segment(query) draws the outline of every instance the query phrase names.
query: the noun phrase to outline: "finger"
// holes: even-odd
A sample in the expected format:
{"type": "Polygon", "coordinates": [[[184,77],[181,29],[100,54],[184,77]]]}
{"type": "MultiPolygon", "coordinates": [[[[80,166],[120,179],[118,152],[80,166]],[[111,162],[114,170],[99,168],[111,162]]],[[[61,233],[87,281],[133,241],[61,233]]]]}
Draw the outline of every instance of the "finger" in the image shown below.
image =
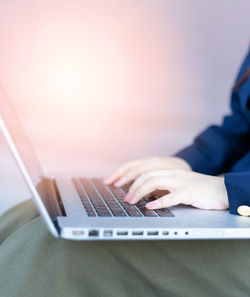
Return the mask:
{"type": "Polygon", "coordinates": [[[147,180],[132,194],[130,196],[126,201],[130,203],[131,204],[137,203],[140,199],[147,195],[156,190],[167,190],[171,192],[172,192],[175,187],[176,189],[177,184],[176,179],[170,177],[162,176],[154,176],[147,180]]]}
{"type": "Polygon", "coordinates": [[[156,176],[169,176],[171,175],[171,171],[163,170],[155,170],[153,171],[149,171],[145,173],[138,177],[134,183],[133,183],[129,189],[129,193],[132,194],[145,182],[152,177],[156,176]]]}
{"type": "Polygon", "coordinates": [[[122,177],[127,171],[135,166],[139,163],[139,160],[134,160],[136,161],[132,161],[125,164],[119,168],[114,173],[109,176],[105,178],[104,177],[103,183],[108,185],[113,183],[118,179],[122,177]]]}
{"type": "MultiPolygon", "coordinates": [[[[115,184],[115,186],[120,187],[136,179],[138,176],[146,174],[145,172],[148,170],[148,164],[141,166],[136,166],[128,170],[115,184]]],[[[152,175],[148,175],[149,177],[152,175]]]]}
{"type": "Polygon", "coordinates": [[[181,202],[180,196],[176,193],[171,193],[173,194],[168,194],[162,197],[157,199],[154,201],[147,203],[146,206],[149,209],[157,209],[166,208],[180,204],[181,202]]]}

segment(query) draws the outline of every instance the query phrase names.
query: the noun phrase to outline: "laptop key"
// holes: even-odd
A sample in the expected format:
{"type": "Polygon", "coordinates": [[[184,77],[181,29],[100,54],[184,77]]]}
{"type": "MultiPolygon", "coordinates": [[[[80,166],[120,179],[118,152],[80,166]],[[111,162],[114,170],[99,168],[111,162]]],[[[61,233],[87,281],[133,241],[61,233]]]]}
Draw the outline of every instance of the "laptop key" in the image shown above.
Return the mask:
{"type": "Polygon", "coordinates": [[[122,210],[112,210],[113,215],[116,216],[126,216],[126,213],[122,210]]]}
{"type": "Polygon", "coordinates": [[[135,208],[136,206],[132,204],[128,204],[127,202],[120,202],[123,207],[126,208],[135,208]]]}
{"type": "Polygon", "coordinates": [[[174,214],[170,211],[167,209],[158,209],[160,210],[155,210],[156,213],[161,217],[174,217],[174,214]]]}
{"type": "Polygon", "coordinates": [[[111,217],[113,216],[109,213],[102,213],[98,214],[100,217],[111,217]]]}
{"type": "Polygon", "coordinates": [[[135,204],[138,208],[145,207],[146,203],[144,202],[139,202],[135,204]]]}
{"type": "Polygon", "coordinates": [[[146,207],[142,207],[141,209],[140,207],[140,210],[144,216],[149,217],[157,217],[156,213],[152,210],[147,209],[146,207]]]}
{"type": "Polygon", "coordinates": [[[88,211],[93,211],[92,205],[91,207],[89,206],[85,206],[85,210],[88,211]]]}
{"type": "Polygon", "coordinates": [[[119,188],[117,188],[113,186],[109,186],[109,188],[115,196],[119,201],[123,201],[125,196],[124,192],[119,188]]]}
{"type": "Polygon", "coordinates": [[[110,206],[108,207],[112,210],[121,210],[121,207],[119,205],[115,205],[114,206],[110,206]]]}
{"type": "Polygon", "coordinates": [[[95,212],[91,211],[87,211],[88,216],[96,216],[95,212]]]}
{"type": "Polygon", "coordinates": [[[129,215],[130,216],[134,217],[138,217],[143,216],[141,214],[137,209],[133,208],[127,208],[126,210],[129,215]]]}
{"type": "Polygon", "coordinates": [[[97,207],[96,211],[98,215],[110,215],[111,216],[110,212],[106,209],[98,209],[97,207]]]}

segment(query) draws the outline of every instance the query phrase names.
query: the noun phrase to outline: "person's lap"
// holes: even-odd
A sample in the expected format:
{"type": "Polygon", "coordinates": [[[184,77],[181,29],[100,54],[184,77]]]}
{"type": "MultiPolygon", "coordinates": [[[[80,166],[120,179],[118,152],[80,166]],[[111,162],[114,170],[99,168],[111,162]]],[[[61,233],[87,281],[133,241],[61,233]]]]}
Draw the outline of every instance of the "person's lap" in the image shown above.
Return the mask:
{"type": "Polygon", "coordinates": [[[250,241],[246,240],[190,241],[142,241],[78,242],[55,239],[48,233],[31,200],[16,207],[0,217],[0,296],[17,297],[41,296],[66,297],[86,296],[90,297],[131,296],[183,296],[187,297],[192,296],[249,296],[250,292],[249,260],[250,256],[250,241]]]}

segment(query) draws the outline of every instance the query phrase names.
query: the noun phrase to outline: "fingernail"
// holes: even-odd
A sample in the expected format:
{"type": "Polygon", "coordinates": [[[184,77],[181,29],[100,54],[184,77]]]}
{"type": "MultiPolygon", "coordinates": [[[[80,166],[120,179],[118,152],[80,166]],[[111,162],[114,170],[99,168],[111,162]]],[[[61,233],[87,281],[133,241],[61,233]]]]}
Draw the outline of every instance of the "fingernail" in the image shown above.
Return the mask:
{"type": "Polygon", "coordinates": [[[127,202],[132,203],[133,203],[133,202],[135,195],[134,194],[130,194],[130,196],[128,200],[127,201],[127,202]]]}
{"type": "Polygon", "coordinates": [[[124,198],[124,201],[127,202],[129,201],[131,195],[129,194],[131,193],[127,193],[124,198]]]}
{"type": "Polygon", "coordinates": [[[110,181],[110,177],[107,177],[103,179],[103,183],[106,184],[108,184],[110,181]]]}
{"type": "Polygon", "coordinates": [[[123,180],[121,179],[116,182],[114,184],[115,187],[119,187],[123,184],[123,180]]]}
{"type": "Polygon", "coordinates": [[[146,207],[150,209],[154,208],[156,205],[156,203],[154,202],[150,202],[146,204],[146,207]]]}

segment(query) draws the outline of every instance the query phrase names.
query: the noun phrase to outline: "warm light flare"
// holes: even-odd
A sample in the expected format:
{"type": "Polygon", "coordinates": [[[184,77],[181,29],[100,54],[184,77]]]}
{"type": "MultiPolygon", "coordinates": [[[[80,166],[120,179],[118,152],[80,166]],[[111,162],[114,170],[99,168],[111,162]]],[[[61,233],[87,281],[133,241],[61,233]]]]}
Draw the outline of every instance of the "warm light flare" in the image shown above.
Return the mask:
{"type": "MultiPolygon", "coordinates": [[[[0,67],[4,73],[4,77],[16,88],[7,88],[21,116],[33,142],[46,157],[51,156],[51,151],[58,159],[58,151],[64,156],[68,152],[80,158],[110,158],[126,156],[133,152],[140,152],[150,138],[147,129],[156,124],[156,113],[161,112],[156,103],[166,99],[165,91],[166,71],[170,73],[167,80],[170,85],[174,59],[171,57],[175,54],[164,43],[161,25],[158,21],[153,2],[138,4],[122,1],[98,1],[98,5],[91,1],[44,1],[37,5],[32,0],[24,0],[19,2],[5,4],[5,11],[12,15],[12,19],[3,17],[0,21],[0,39],[3,55],[0,55],[0,67]]],[[[178,34],[173,35],[172,43],[178,41],[178,34]]]]}

